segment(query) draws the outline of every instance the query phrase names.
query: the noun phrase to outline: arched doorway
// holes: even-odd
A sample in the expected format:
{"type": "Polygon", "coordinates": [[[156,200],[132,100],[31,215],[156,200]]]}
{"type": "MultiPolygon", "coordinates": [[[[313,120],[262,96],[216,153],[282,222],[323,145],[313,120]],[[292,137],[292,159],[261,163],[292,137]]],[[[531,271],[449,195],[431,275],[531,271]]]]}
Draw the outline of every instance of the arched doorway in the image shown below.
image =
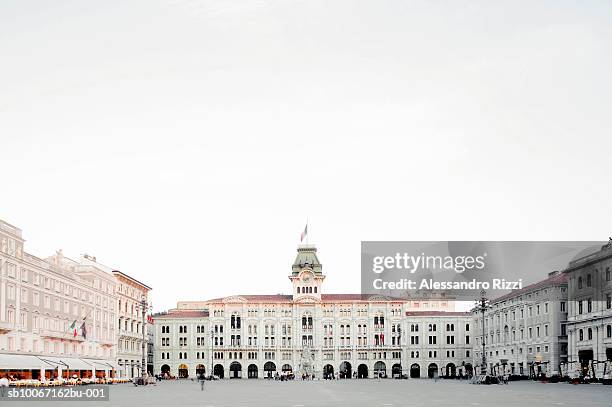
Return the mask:
{"type": "Polygon", "coordinates": [[[185,364],[180,364],[178,368],[178,378],[186,378],[189,376],[188,371],[188,366],[185,364]]]}
{"type": "Polygon", "coordinates": [[[400,364],[394,364],[392,367],[392,377],[395,378],[401,378],[402,376],[402,368],[400,364]]]}
{"type": "Polygon", "coordinates": [[[374,364],[374,377],[382,378],[386,377],[386,366],[384,362],[380,361],[379,361],[374,364]]]}
{"type": "Polygon", "coordinates": [[[286,374],[288,374],[292,373],[292,366],[288,364],[284,364],[281,369],[282,372],[286,374]]]}
{"type": "Polygon", "coordinates": [[[445,372],[445,376],[451,378],[455,377],[456,375],[456,366],[452,363],[448,363],[446,366],[445,372]]]}
{"type": "Polygon", "coordinates": [[[416,364],[412,364],[410,370],[410,378],[420,378],[420,367],[419,365],[415,363],[416,364]]]}
{"type": "Polygon", "coordinates": [[[164,376],[169,376],[170,374],[170,369],[169,365],[165,364],[161,366],[161,374],[164,376]]]}
{"type": "Polygon", "coordinates": [[[323,378],[326,379],[332,379],[334,375],[334,369],[332,365],[328,364],[324,366],[323,371],[323,378]]]}
{"type": "Polygon", "coordinates": [[[264,377],[267,378],[272,378],[273,376],[276,372],[276,367],[274,363],[270,361],[264,364],[264,377]]]}
{"type": "Polygon", "coordinates": [[[358,378],[368,378],[368,368],[366,364],[360,364],[358,367],[358,372],[357,370],[358,376],[358,378]]]}
{"type": "Polygon", "coordinates": [[[222,365],[220,364],[218,364],[214,366],[214,375],[222,379],[223,377],[224,379],[224,369],[222,365]]]}
{"type": "Polygon", "coordinates": [[[198,364],[196,367],[196,375],[198,376],[202,375],[205,375],[206,370],[204,365],[202,364],[198,364]]]}
{"type": "Polygon", "coordinates": [[[248,378],[250,379],[254,378],[258,378],[258,369],[256,365],[254,364],[250,364],[248,367],[248,378]]]}
{"type": "Polygon", "coordinates": [[[429,378],[433,378],[438,376],[438,367],[435,363],[431,363],[428,367],[428,376],[429,378]]]}
{"type": "Polygon", "coordinates": [[[351,378],[352,376],[352,368],[350,363],[346,361],[345,361],[340,364],[339,374],[340,378],[351,378]]]}
{"type": "Polygon", "coordinates": [[[236,361],[235,361],[231,363],[229,368],[230,372],[230,379],[242,378],[241,377],[241,372],[242,368],[240,363],[236,361]]]}

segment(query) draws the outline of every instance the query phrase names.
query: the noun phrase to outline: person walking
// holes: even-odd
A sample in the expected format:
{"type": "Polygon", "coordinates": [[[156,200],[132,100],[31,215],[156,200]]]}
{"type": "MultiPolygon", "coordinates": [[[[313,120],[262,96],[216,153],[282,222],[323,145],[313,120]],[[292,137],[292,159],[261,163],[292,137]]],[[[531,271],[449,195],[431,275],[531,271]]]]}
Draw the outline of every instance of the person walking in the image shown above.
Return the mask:
{"type": "Polygon", "coordinates": [[[198,376],[198,382],[199,382],[201,387],[201,391],[205,390],[204,389],[205,379],[205,377],[203,373],[200,373],[198,376]]]}

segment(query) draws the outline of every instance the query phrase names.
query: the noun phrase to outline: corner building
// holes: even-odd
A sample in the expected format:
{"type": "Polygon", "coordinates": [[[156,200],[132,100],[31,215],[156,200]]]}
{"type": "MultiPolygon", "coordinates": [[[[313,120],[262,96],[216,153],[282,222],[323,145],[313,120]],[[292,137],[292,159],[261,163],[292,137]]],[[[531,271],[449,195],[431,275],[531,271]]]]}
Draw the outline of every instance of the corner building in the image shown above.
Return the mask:
{"type": "Polygon", "coordinates": [[[467,374],[472,372],[472,319],[469,313],[453,312],[453,302],[444,299],[426,300],[408,300],[376,295],[346,294],[324,294],[324,276],[315,246],[299,246],[289,277],[292,287],[292,295],[239,295],[205,301],[179,302],[176,309],[155,316],[155,372],[181,377],[192,377],[198,373],[213,374],[223,378],[268,378],[288,371],[300,376],[306,366],[311,365],[313,373],[319,378],[331,377],[348,378],[391,377],[402,374],[412,378],[467,374]]]}
{"type": "Polygon", "coordinates": [[[576,377],[588,375],[594,378],[601,378],[610,373],[612,366],[612,239],[599,250],[572,261],[564,272],[568,278],[568,308],[567,329],[569,353],[566,373],[572,377],[576,377]]]}

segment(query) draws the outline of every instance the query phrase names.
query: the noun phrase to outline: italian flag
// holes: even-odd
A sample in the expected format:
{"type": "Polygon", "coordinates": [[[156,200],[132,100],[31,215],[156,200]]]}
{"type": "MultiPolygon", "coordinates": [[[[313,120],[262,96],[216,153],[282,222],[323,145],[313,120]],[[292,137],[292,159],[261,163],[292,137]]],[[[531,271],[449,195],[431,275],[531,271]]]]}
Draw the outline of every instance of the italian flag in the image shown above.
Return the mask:
{"type": "Polygon", "coordinates": [[[70,326],[70,328],[73,332],[73,337],[76,337],[77,336],[76,321],[75,319],[70,326]]]}

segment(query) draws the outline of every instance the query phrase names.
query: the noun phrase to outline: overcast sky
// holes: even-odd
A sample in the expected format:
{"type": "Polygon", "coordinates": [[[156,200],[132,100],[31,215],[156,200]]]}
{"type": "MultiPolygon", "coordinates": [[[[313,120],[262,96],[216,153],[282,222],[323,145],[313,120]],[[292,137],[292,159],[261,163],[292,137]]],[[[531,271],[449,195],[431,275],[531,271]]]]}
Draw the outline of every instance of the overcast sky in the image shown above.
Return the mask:
{"type": "Polygon", "coordinates": [[[24,229],[27,251],[43,258],[60,248],[71,258],[86,252],[155,288],[152,296],[156,311],[174,306],[177,300],[196,300],[233,294],[288,293],[290,267],[306,218],[327,276],[324,293],[359,292],[360,240],[542,239],[551,240],[605,240],[612,232],[612,141],[612,2],[603,1],[279,1],[200,0],[180,1],[5,1],[0,2],[0,218],[24,229]]]}

